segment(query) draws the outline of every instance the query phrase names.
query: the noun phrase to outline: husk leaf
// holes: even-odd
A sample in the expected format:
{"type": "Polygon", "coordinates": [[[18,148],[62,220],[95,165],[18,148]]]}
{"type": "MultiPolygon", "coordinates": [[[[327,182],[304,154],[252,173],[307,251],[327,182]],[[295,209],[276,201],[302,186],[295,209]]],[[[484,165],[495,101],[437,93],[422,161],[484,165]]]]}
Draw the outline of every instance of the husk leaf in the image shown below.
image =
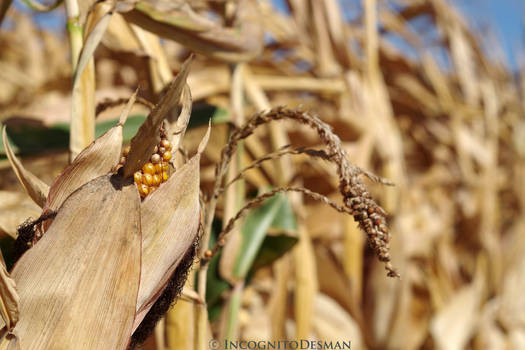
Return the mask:
{"type": "Polygon", "coordinates": [[[81,152],[69,166],[65,168],[52,184],[46,204],[45,209],[52,210],[56,210],[73,191],[94,178],[107,174],[118,164],[121,152],[122,142],[122,129],[131,108],[135,100],[137,92],[135,92],[129,100],[120,117],[119,123],[97,139],[89,146],[81,152]]]}
{"type": "Polygon", "coordinates": [[[49,186],[33,174],[24,168],[21,162],[16,157],[8,141],[6,133],[6,126],[3,126],[3,138],[4,148],[10,163],[16,175],[24,189],[35,203],[41,207],[43,207],[49,192],[49,186]]]}
{"type": "Polygon", "coordinates": [[[18,321],[19,317],[19,310],[20,298],[16,289],[16,283],[10,276],[6,269],[5,263],[2,255],[0,252],[0,314],[4,322],[7,331],[11,331],[18,321]]]}
{"type": "Polygon", "coordinates": [[[141,207],[141,220],[143,224],[143,243],[141,280],[137,304],[137,315],[134,329],[138,326],[150,308],[160,295],[165,285],[180,261],[197,236],[200,218],[199,189],[200,180],[199,169],[200,156],[209,138],[210,128],[199,146],[199,152],[182,167],[165,183],[145,199],[141,207]]]}
{"type": "Polygon", "coordinates": [[[154,148],[160,142],[159,130],[163,121],[166,117],[167,113],[178,103],[183,89],[186,84],[186,80],[193,55],[183,63],[179,73],[168,89],[166,93],[155,107],[141,126],[136,135],[131,141],[130,148],[126,163],[123,168],[123,176],[128,177],[143,166],[149,160],[154,148]]]}
{"type": "Polygon", "coordinates": [[[124,14],[125,19],[147,30],[167,39],[176,41],[192,50],[217,59],[232,62],[246,61],[254,58],[262,51],[262,30],[257,17],[257,11],[251,1],[243,0],[238,3],[236,26],[231,28],[222,27],[193,11],[189,5],[168,7],[167,2],[162,4],[154,1],[142,1],[138,3],[135,9],[124,14]]]}
{"type": "Polygon", "coordinates": [[[20,295],[20,320],[14,329],[23,349],[126,349],[131,335],[139,282],[141,246],[140,219],[139,215],[140,203],[136,187],[132,184],[122,183],[121,179],[106,175],[89,182],[67,198],[46,234],[35,246],[24,254],[15,266],[12,273],[20,295]]]}

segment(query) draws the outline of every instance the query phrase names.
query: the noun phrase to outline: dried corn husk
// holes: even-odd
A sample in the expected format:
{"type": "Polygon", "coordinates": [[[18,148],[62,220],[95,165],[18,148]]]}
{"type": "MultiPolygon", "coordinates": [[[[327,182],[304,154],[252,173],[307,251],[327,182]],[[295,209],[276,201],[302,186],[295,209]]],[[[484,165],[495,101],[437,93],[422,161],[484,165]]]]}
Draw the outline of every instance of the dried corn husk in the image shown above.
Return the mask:
{"type": "Polygon", "coordinates": [[[141,240],[139,208],[140,202],[136,187],[117,178],[106,175],[89,182],[66,199],[46,234],[34,247],[24,254],[13,269],[12,275],[20,295],[20,314],[23,315],[14,330],[20,341],[22,348],[55,349],[126,349],[132,331],[140,274],[141,240]]]}

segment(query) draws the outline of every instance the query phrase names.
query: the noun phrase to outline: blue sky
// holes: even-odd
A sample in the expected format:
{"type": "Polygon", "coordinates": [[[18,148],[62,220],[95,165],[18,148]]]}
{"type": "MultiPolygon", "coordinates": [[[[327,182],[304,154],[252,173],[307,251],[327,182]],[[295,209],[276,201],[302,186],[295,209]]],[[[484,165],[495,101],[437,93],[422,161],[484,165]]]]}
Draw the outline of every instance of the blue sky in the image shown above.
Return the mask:
{"type": "MultiPolygon", "coordinates": [[[[473,27],[482,30],[489,30],[494,34],[496,39],[501,47],[506,61],[512,69],[517,69],[520,55],[522,61],[525,61],[525,28],[524,24],[525,12],[525,0],[447,0],[458,8],[467,20],[473,27]]],[[[354,11],[360,7],[360,0],[339,0],[344,5],[341,7],[347,11],[354,11]]],[[[283,8],[285,6],[285,0],[273,0],[274,4],[279,8],[283,8]]]]}
{"type": "MultiPolygon", "coordinates": [[[[513,69],[517,68],[520,61],[525,61],[525,31],[524,27],[525,7],[525,0],[448,0],[457,6],[472,25],[483,30],[489,29],[494,35],[502,49],[506,60],[513,69]]],[[[40,23],[49,27],[59,28],[65,25],[65,21],[62,7],[50,13],[43,13],[36,16],[40,23]]],[[[343,8],[350,9],[359,7],[360,0],[339,0],[347,4],[343,8]]],[[[283,8],[285,2],[284,0],[273,0],[277,7],[283,8]]],[[[19,0],[14,2],[19,9],[27,9],[19,0]]]]}
{"type": "Polygon", "coordinates": [[[474,25],[478,27],[488,26],[490,30],[494,33],[501,45],[507,60],[511,67],[517,68],[519,61],[525,59],[525,28],[524,24],[525,12],[525,0],[456,0],[452,1],[457,5],[467,19],[474,25]]]}

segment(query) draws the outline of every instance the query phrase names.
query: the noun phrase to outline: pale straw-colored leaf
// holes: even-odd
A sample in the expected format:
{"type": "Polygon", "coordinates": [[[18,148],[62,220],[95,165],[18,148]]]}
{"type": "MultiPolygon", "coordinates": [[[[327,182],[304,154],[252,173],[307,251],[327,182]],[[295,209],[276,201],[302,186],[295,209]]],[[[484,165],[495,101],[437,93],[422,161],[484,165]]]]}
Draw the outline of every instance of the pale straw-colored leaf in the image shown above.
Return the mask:
{"type": "Polygon", "coordinates": [[[200,212],[199,201],[199,164],[200,156],[197,155],[174,174],[167,182],[160,186],[158,190],[149,195],[143,203],[141,213],[143,229],[143,255],[140,290],[137,305],[137,318],[135,322],[137,326],[151,306],[156,300],[181,259],[194,240],[198,232],[200,212]]]}
{"type": "Polygon", "coordinates": [[[169,350],[184,349],[192,348],[194,340],[194,304],[204,305],[204,303],[199,297],[197,293],[191,288],[194,283],[194,274],[190,274],[181,295],[181,297],[173,307],[166,313],[166,342],[169,350]]]}
{"type": "Polygon", "coordinates": [[[338,345],[341,349],[349,348],[348,344],[351,343],[351,348],[360,350],[365,349],[364,340],[358,324],[336,301],[323,294],[320,293],[315,296],[314,303],[314,310],[313,329],[318,339],[337,341],[338,345]]]}
{"type": "Polygon", "coordinates": [[[362,299],[363,271],[363,257],[364,253],[363,249],[365,242],[365,240],[355,220],[351,216],[344,219],[344,262],[343,260],[344,271],[348,277],[352,282],[349,293],[354,302],[360,303],[362,299]]]}
{"type": "Polygon", "coordinates": [[[12,168],[24,189],[35,203],[41,207],[43,207],[49,192],[49,186],[29,171],[25,169],[21,162],[17,158],[12,150],[7,137],[6,130],[6,126],[4,126],[2,133],[4,148],[12,168]]]}
{"type": "Polygon", "coordinates": [[[299,227],[299,240],[294,250],[295,270],[295,276],[296,288],[294,296],[296,328],[296,333],[295,337],[298,339],[307,339],[312,328],[312,323],[314,319],[314,309],[315,297],[318,291],[318,283],[316,275],[316,264],[315,257],[311,240],[307,232],[304,227],[299,227]]]}
{"type": "MultiPolygon", "coordinates": [[[[236,262],[239,255],[243,239],[239,226],[235,226],[230,234],[229,238],[226,243],[222,248],[222,254],[219,263],[219,272],[220,276],[231,284],[235,286],[235,291],[228,301],[228,306],[223,309],[225,327],[221,328],[220,337],[222,338],[233,333],[237,323],[236,318],[237,311],[232,298],[238,298],[242,292],[242,287],[238,284],[243,280],[235,274],[236,262]]],[[[230,94],[230,107],[232,111],[232,123],[238,127],[243,125],[245,119],[243,107],[244,103],[244,97],[243,88],[245,80],[243,74],[246,64],[237,64],[232,68],[230,94]]],[[[223,219],[222,224],[224,230],[229,220],[233,218],[240,208],[243,202],[245,195],[242,181],[225,189],[223,204],[223,219]]],[[[242,155],[246,153],[243,144],[238,149],[236,156],[232,157],[231,161],[226,171],[225,179],[229,184],[243,167],[242,159],[242,155]]],[[[204,247],[208,244],[205,238],[204,247]]]]}
{"type": "Polygon", "coordinates": [[[136,25],[130,24],[130,26],[141,47],[149,57],[149,68],[154,92],[158,93],[173,80],[173,74],[170,67],[167,56],[158,37],[152,33],[136,25]]]}
{"type": "Polygon", "coordinates": [[[354,280],[347,278],[344,273],[343,267],[334,256],[333,252],[325,247],[315,247],[315,253],[317,272],[317,277],[320,291],[334,299],[345,309],[355,313],[353,317],[362,317],[357,308],[360,303],[353,300],[355,293],[353,289],[354,280]]]}
{"type": "Polygon", "coordinates": [[[131,183],[124,183],[121,179],[106,175],[93,180],[76,191],[64,202],[50,228],[39,242],[24,254],[13,269],[12,276],[16,282],[20,297],[20,312],[22,316],[14,329],[23,349],[126,349],[131,335],[140,275],[141,238],[140,225],[140,202],[137,188],[131,183]]]}
{"type": "Polygon", "coordinates": [[[137,55],[141,54],[140,44],[129,24],[125,20],[120,13],[114,13],[111,19],[104,35],[101,40],[103,45],[115,51],[122,51],[133,52],[137,55]]]}
{"type": "Polygon", "coordinates": [[[186,84],[186,80],[193,55],[185,61],[176,77],[168,89],[166,93],[155,107],[141,126],[134,138],[131,140],[130,149],[126,162],[123,168],[123,173],[124,177],[128,177],[143,166],[149,159],[155,146],[160,142],[160,137],[159,132],[162,122],[167,116],[170,110],[177,105],[184,87],[186,84]]]}
{"type": "Polygon", "coordinates": [[[186,84],[183,90],[182,99],[182,109],[179,116],[177,120],[174,124],[171,131],[172,135],[171,138],[171,142],[174,150],[178,150],[181,145],[183,139],[191,116],[192,106],[192,100],[191,91],[188,85],[186,84]]]}
{"type": "Polygon", "coordinates": [[[341,67],[337,61],[335,55],[331,42],[327,25],[327,19],[325,16],[325,9],[322,3],[323,2],[315,1],[311,3],[312,9],[312,16],[315,39],[314,38],[315,48],[315,52],[317,53],[316,62],[316,69],[319,75],[324,77],[329,76],[338,76],[341,72],[341,67]]]}
{"type": "Polygon", "coordinates": [[[195,13],[187,3],[181,6],[167,4],[166,2],[157,3],[153,1],[140,1],[134,10],[123,14],[126,20],[139,26],[164,38],[176,41],[192,50],[217,59],[233,62],[251,60],[261,52],[263,44],[262,29],[258,22],[258,12],[253,1],[243,0],[237,3],[236,20],[236,26],[229,28],[220,26],[202,15],[195,13]]]}
{"type": "Polygon", "coordinates": [[[522,327],[525,323],[525,316],[523,312],[525,305],[525,299],[523,298],[521,293],[525,287],[525,258],[522,257],[521,260],[516,263],[506,271],[508,271],[502,286],[501,301],[501,306],[498,311],[499,315],[499,320],[503,326],[510,329],[522,327]]]}
{"type": "Polygon", "coordinates": [[[3,256],[0,252],[0,314],[5,324],[7,331],[11,331],[15,326],[19,318],[19,310],[20,298],[17,292],[16,284],[7,271],[3,256]]]}
{"type": "MultiPolygon", "coordinates": [[[[243,70],[243,77],[245,80],[245,88],[247,97],[257,106],[257,109],[262,110],[270,109],[271,107],[269,100],[263,90],[252,78],[252,76],[248,67],[243,70]]],[[[277,150],[286,145],[290,144],[290,141],[286,132],[286,127],[283,125],[279,125],[272,123],[267,126],[271,142],[272,150],[277,150]]],[[[283,185],[290,181],[292,175],[291,172],[292,167],[291,160],[285,156],[272,161],[277,174],[276,182],[280,185],[283,185]]]]}
{"type": "Polygon", "coordinates": [[[202,141],[197,154],[154,192],[145,199],[141,207],[141,212],[143,243],[141,281],[137,304],[137,316],[135,320],[135,328],[139,325],[149,309],[158,298],[175,269],[193,243],[198,233],[200,217],[199,190],[200,181],[199,172],[200,155],[208,140],[210,127],[202,141]]]}
{"type": "Polygon", "coordinates": [[[275,262],[273,266],[273,272],[275,277],[271,295],[268,304],[268,313],[270,314],[271,322],[271,328],[273,339],[284,339],[285,335],[286,313],[288,305],[288,291],[289,281],[293,278],[292,263],[292,255],[284,255],[283,257],[275,262]]]}
{"type": "Polygon", "coordinates": [[[438,349],[457,350],[464,349],[467,345],[470,338],[477,325],[480,314],[479,306],[483,296],[483,292],[486,283],[482,274],[479,269],[471,284],[462,288],[456,292],[444,306],[433,315],[430,325],[430,333],[438,349]]]}
{"type": "Polygon", "coordinates": [[[84,184],[99,176],[107,174],[114,169],[119,162],[122,144],[122,132],[123,126],[131,109],[136,99],[137,90],[131,97],[120,116],[119,123],[97,139],[88,147],[81,152],[69,166],[65,168],[52,184],[46,204],[45,209],[56,210],[72,192],[84,184]]]}

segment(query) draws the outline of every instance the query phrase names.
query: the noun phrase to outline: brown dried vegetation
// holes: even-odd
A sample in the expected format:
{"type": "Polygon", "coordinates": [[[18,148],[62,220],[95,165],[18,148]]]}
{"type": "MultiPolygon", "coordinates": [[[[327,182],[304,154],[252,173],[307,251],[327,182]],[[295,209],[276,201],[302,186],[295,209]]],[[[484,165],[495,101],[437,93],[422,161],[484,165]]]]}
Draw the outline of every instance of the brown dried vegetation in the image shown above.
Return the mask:
{"type": "MultiPolygon", "coordinates": [[[[86,335],[84,348],[125,348],[130,342],[145,349],[208,349],[209,339],[281,340],[289,339],[352,340],[352,349],[525,349],[522,291],[525,287],[525,181],[524,72],[514,73],[486,47],[498,47],[470,29],[461,15],[444,0],[394,0],[392,7],[381,1],[289,0],[290,14],[277,11],[269,1],[142,1],[111,2],[69,1],[52,12],[69,18],[69,34],[40,29],[29,15],[10,6],[0,33],[0,118],[10,136],[28,125],[49,127],[70,122],[70,152],[53,148],[31,154],[6,144],[0,166],[0,233],[16,238],[18,225],[22,224],[18,243],[33,246],[12,270],[0,269],[0,312],[5,323],[4,341],[24,340],[53,307],[72,317],[71,330],[86,335]],[[284,191],[296,217],[296,229],[269,228],[266,236],[295,238],[297,244],[270,265],[258,268],[250,278],[236,274],[236,260],[243,248],[243,216],[284,191]],[[130,177],[149,160],[164,135],[172,142],[171,178],[141,202],[130,177]],[[128,115],[150,114],[133,141],[124,167],[114,177],[122,153],[123,127],[128,115]],[[215,112],[208,148],[199,147],[205,126],[186,128],[207,103],[215,112]],[[216,298],[220,316],[209,323],[207,306],[215,273],[227,286],[216,298]],[[93,141],[93,124],[120,118],[106,134],[93,141]],[[39,293],[61,293],[63,304],[39,303],[39,293]],[[390,40],[395,34],[411,48],[403,53],[390,40]],[[101,274],[100,261],[108,261],[109,276],[101,274]],[[89,330],[102,328],[109,332],[93,337],[89,330]],[[179,302],[164,315],[171,302],[181,291],[179,302]],[[71,276],[56,284],[51,275],[71,276]],[[101,290],[123,298],[102,298],[101,290]],[[106,305],[110,307],[92,313],[94,305],[106,305]],[[70,293],[81,287],[83,299],[70,293]],[[22,194],[17,177],[32,201],[22,194]],[[82,265],[88,278],[73,267],[82,265]],[[118,289],[123,278],[130,287],[118,289]],[[73,34],[77,24],[85,34],[73,34]],[[115,228],[127,226],[128,235],[115,228]],[[214,221],[223,225],[212,232],[214,221]],[[147,336],[160,316],[153,335],[147,336]],[[344,14],[356,15],[347,22],[344,14]]],[[[64,347],[75,342],[60,332],[66,322],[56,315],[48,324],[64,347]]],[[[49,340],[35,331],[29,344],[44,344],[49,340]]]]}

